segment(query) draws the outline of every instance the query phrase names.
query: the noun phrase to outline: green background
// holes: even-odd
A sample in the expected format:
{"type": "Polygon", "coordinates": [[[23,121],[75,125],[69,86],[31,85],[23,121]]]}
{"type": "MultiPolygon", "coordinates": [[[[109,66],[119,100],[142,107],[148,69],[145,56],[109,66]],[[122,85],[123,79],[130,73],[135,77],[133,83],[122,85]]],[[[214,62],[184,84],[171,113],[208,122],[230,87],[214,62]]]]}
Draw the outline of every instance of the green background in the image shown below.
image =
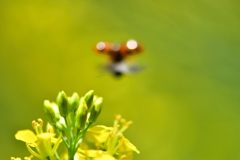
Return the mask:
{"type": "Polygon", "coordinates": [[[112,125],[115,114],[121,114],[125,119],[133,121],[133,125],[125,132],[125,136],[142,152],[138,155],[134,153],[134,159],[139,160],[240,160],[240,154],[240,64],[240,17],[240,0],[137,0],[82,0],[0,0],[0,122],[1,126],[0,135],[0,149],[1,159],[10,159],[11,156],[22,157],[30,155],[27,150],[24,143],[14,139],[14,134],[21,129],[32,129],[31,121],[41,117],[46,120],[43,110],[43,100],[47,99],[54,101],[58,92],[63,90],[70,96],[75,90],[82,96],[90,89],[94,89],[96,93],[104,98],[104,107],[98,120],[97,124],[112,125]],[[93,46],[100,41],[117,41],[121,42],[133,38],[145,45],[145,53],[128,58],[129,60],[144,66],[144,71],[135,75],[127,75],[117,79],[109,74],[101,74],[99,66],[107,62],[107,58],[93,52],[93,46]]]}

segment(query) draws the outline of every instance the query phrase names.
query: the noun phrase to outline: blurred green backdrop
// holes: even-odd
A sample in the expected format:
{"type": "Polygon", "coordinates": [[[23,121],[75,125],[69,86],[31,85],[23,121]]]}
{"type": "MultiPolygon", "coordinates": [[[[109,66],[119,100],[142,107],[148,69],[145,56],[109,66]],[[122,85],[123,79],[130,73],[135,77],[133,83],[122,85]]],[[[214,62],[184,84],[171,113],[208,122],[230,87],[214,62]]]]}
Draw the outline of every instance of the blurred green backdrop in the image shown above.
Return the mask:
{"type": "Polygon", "coordinates": [[[58,92],[63,90],[70,96],[75,90],[81,95],[94,88],[96,94],[104,97],[104,107],[101,115],[98,120],[98,124],[112,125],[114,114],[119,114],[135,123],[126,131],[125,136],[142,151],[140,155],[134,154],[134,159],[141,160],[155,159],[164,160],[240,160],[240,100],[239,96],[240,82],[240,54],[240,0],[170,0],[166,1],[148,0],[111,0],[86,1],[76,0],[0,0],[0,101],[1,113],[0,152],[3,159],[10,159],[11,156],[22,157],[30,155],[27,150],[24,143],[14,139],[14,135],[18,129],[31,128],[31,121],[41,117],[46,120],[42,106],[44,98],[54,101],[58,92]],[[95,44],[100,41],[124,41],[133,38],[144,44],[146,49],[144,53],[130,59],[147,67],[145,71],[136,75],[129,75],[119,79],[107,74],[100,76],[99,65],[107,61],[106,57],[95,54],[92,49],[95,44]]]}

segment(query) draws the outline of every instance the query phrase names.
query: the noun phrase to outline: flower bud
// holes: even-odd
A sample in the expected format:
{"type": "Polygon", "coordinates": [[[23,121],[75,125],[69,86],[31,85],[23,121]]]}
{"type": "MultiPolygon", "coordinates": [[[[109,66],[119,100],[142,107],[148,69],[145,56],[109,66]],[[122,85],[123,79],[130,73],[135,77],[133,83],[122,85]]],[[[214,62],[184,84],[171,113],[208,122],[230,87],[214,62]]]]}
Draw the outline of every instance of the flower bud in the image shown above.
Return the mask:
{"type": "Polygon", "coordinates": [[[64,119],[62,116],[60,119],[56,124],[57,129],[61,130],[59,131],[64,131],[65,127],[66,129],[66,124],[64,119]]]}
{"type": "Polygon", "coordinates": [[[55,113],[56,120],[59,121],[61,117],[59,111],[58,107],[56,103],[52,102],[51,104],[53,109],[55,113]]]}
{"type": "Polygon", "coordinates": [[[85,94],[84,99],[86,103],[88,108],[91,108],[93,101],[94,96],[94,92],[95,91],[91,90],[85,94]]]}
{"type": "Polygon", "coordinates": [[[98,99],[94,102],[91,112],[90,110],[89,122],[95,122],[101,111],[102,107],[103,98],[101,97],[97,98],[98,99]]]}
{"type": "Polygon", "coordinates": [[[77,92],[73,93],[72,98],[71,96],[68,100],[69,107],[71,112],[72,110],[74,113],[77,109],[79,105],[79,99],[80,99],[78,94],[76,93],[77,92]]]}
{"type": "Polygon", "coordinates": [[[57,129],[61,131],[63,131],[64,130],[62,124],[59,122],[57,122],[56,125],[57,129]]]}
{"type": "Polygon", "coordinates": [[[75,123],[75,127],[79,129],[84,129],[85,127],[87,116],[88,110],[86,102],[84,100],[82,101],[81,102],[76,112],[76,116],[75,120],[76,119],[75,123]]]}
{"type": "MultiPolygon", "coordinates": [[[[94,104],[95,102],[98,98],[98,96],[96,95],[94,95],[93,102],[94,104]]],[[[93,104],[89,109],[88,107],[88,112],[90,112],[92,108],[93,104]]]]}
{"type": "Polygon", "coordinates": [[[59,108],[60,114],[62,117],[66,117],[68,114],[68,99],[66,94],[63,90],[61,93],[60,91],[57,97],[57,100],[56,101],[59,108]]]}
{"type": "Polygon", "coordinates": [[[53,125],[57,124],[55,123],[57,122],[55,113],[53,108],[49,100],[45,100],[44,103],[44,111],[50,124],[53,125]]]}

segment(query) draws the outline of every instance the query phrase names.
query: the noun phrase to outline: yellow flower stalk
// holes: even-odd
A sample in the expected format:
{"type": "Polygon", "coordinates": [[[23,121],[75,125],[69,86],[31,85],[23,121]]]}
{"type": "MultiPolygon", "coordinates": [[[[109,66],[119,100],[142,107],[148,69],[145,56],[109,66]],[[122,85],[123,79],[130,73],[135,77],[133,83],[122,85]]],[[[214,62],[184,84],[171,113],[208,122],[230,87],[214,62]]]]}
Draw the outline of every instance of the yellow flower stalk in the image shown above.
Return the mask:
{"type": "Polygon", "coordinates": [[[21,130],[16,133],[15,136],[16,139],[25,142],[28,150],[32,155],[38,158],[43,160],[47,160],[51,158],[49,157],[52,157],[57,149],[61,141],[61,135],[57,138],[59,139],[54,138],[55,136],[55,134],[53,133],[43,132],[42,127],[43,127],[43,123],[42,119],[38,119],[38,122],[34,121],[32,123],[34,130],[35,128],[36,134],[30,130],[21,130]],[[35,148],[36,148],[37,152],[32,149],[35,148]],[[52,144],[54,144],[54,145],[52,148],[52,144]]]}

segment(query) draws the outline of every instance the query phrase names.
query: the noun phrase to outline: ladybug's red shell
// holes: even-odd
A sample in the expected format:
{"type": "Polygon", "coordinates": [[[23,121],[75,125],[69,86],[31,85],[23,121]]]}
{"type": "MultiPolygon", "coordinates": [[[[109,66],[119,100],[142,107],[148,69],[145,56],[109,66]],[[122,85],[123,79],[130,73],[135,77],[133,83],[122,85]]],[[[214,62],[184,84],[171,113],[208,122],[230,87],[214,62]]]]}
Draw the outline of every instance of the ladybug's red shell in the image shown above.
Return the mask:
{"type": "Polygon", "coordinates": [[[128,41],[122,44],[116,43],[103,42],[99,42],[95,47],[95,51],[99,53],[109,55],[112,61],[115,62],[119,62],[123,60],[129,55],[136,54],[140,53],[143,49],[144,48],[140,45],[139,45],[137,41],[133,40],[128,40],[128,41]]]}

